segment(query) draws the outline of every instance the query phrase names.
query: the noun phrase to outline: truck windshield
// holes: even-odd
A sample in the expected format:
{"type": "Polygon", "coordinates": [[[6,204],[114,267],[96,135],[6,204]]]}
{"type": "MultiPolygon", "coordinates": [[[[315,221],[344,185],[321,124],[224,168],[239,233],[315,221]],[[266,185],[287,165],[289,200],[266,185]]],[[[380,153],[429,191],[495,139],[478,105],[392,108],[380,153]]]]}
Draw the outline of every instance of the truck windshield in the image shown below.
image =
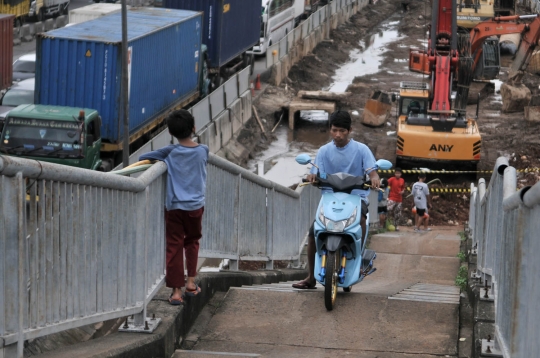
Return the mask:
{"type": "Polygon", "coordinates": [[[83,156],[83,147],[80,142],[81,136],[81,124],[74,121],[61,121],[18,118],[8,118],[3,129],[0,145],[1,152],[9,154],[25,155],[29,153],[33,156],[53,156],[63,158],[78,158],[83,156]]]}

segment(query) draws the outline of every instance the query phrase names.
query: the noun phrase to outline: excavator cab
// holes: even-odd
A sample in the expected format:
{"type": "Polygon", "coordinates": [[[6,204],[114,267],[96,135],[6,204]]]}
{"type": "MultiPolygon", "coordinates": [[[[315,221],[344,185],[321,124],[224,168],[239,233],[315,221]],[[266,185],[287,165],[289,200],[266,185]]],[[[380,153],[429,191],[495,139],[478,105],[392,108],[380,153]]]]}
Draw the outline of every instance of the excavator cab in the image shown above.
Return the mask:
{"type": "Polygon", "coordinates": [[[450,110],[446,117],[431,110],[431,88],[429,84],[424,82],[407,82],[400,82],[400,91],[398,113],[399,113],[398,124],[396,154],[398,161],[417,162],[426,161],[454,161],[474,163],[480,159],[481,138],[475,121],[469,121],[464,117],[450,110]]]}

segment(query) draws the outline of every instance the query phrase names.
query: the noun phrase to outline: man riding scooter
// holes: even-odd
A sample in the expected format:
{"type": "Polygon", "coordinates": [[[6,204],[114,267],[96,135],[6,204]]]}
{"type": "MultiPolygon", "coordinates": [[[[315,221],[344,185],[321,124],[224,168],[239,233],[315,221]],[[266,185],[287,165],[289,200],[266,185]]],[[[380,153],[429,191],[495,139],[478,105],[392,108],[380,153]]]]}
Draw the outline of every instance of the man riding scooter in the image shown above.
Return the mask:
{"type": "MultiPolygon", "coordinates": [[[[357,176],[369,175],[370,180],[373,188],[378,189],[380,185],[380,180],[376,169],[376,162],[374,156],[371,151],[366,145],[349,138],[351,130],[351,117],[347,111],[338,110],[331,114],[330,119],[330,133],[333,141],[321,147],[318,152],[313,166],[310,173],[307,177],[308,182],[315,182],[317,179],[317,170],[323,173],[332,174],[341,172],[357,176]]],[[[312,224],[309,231],[307,252],[308,260],[308,277],[301,281],[291,286],[298,289],[316,289],[316,281],[314,276],[315,256],[316,251],[314,229],[314,224],[312,224]]],[[[368,210],[368,200],[369,190],[354,189],[352,194],[361,196],[362,202],[362,212],[360,225],[364,234],[366,231],[366,217],[368,210]]]]}

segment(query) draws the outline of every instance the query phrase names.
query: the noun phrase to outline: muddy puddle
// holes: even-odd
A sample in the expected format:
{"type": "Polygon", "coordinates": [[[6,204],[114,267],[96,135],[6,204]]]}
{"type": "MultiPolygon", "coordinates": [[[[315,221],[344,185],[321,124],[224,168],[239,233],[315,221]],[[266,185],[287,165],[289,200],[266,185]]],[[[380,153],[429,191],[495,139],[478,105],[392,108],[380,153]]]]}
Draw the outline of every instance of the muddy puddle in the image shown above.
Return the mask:
{"type": "MultiPolygon", "coordinates": [[[[294,132],[290,131],[286,124],[282,124],[275,132],[277,138],[268,149],[258,154],[256,158],[248,163],[248,169],[265,178],[287,187],[299,183],[304,175],[308,173],[309,168],[295,163],[295,157],[301,153],[307,153],[314,158],[319,147],[328,142],[330,138],[327,126],[328,116],[325,112],[317,111],[302,111],[294,132]]],[[[321,89],[336,92],[344,92],[355,77],[378,73],[381,69],[381,64],[389,44],[401,39],[402,35],[398,32],[399,16],[398,14],[383,22],[369,36],[358,42],[358,48],[350,52],[350,60],[338,69],[332,79],[332,85],[321,89]]]]}
{"type": "Polygon", "coordinates": [[[332,78],[334,82],[329,87],[325,89],[334,92],[344,92],[351,83],[355,77],[378,73],[382,69],[380,68],[384,55],[388,50],[388,45],[403,38],[397,29],[400,22],[394,16],[380,25],[375,32],[365,39],[360,41],[358,49],[351,51],[350,56],[350,61],[341,66],[332,78]]]}

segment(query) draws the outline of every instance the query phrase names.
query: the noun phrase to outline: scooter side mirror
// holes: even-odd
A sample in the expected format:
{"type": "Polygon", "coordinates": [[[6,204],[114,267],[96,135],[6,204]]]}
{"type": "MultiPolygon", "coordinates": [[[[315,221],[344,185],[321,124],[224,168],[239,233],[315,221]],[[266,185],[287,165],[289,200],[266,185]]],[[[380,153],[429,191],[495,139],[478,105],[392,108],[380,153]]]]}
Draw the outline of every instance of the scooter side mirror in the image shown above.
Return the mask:
{"type": "Polygon", "coordinates": [[[312,161],[311,157],[307,154],[303,153],[304,154],[300,154],[295,158],[296,162],[302,165],[306,165],[311,163],[312,161]]]}
{"type": "Polygon", "coordinates": [[[378,159],[376,163],[379,169],[383,170],[387,170],[391,169],[393,165],[390,161],[383,159],[378,159]]]}

